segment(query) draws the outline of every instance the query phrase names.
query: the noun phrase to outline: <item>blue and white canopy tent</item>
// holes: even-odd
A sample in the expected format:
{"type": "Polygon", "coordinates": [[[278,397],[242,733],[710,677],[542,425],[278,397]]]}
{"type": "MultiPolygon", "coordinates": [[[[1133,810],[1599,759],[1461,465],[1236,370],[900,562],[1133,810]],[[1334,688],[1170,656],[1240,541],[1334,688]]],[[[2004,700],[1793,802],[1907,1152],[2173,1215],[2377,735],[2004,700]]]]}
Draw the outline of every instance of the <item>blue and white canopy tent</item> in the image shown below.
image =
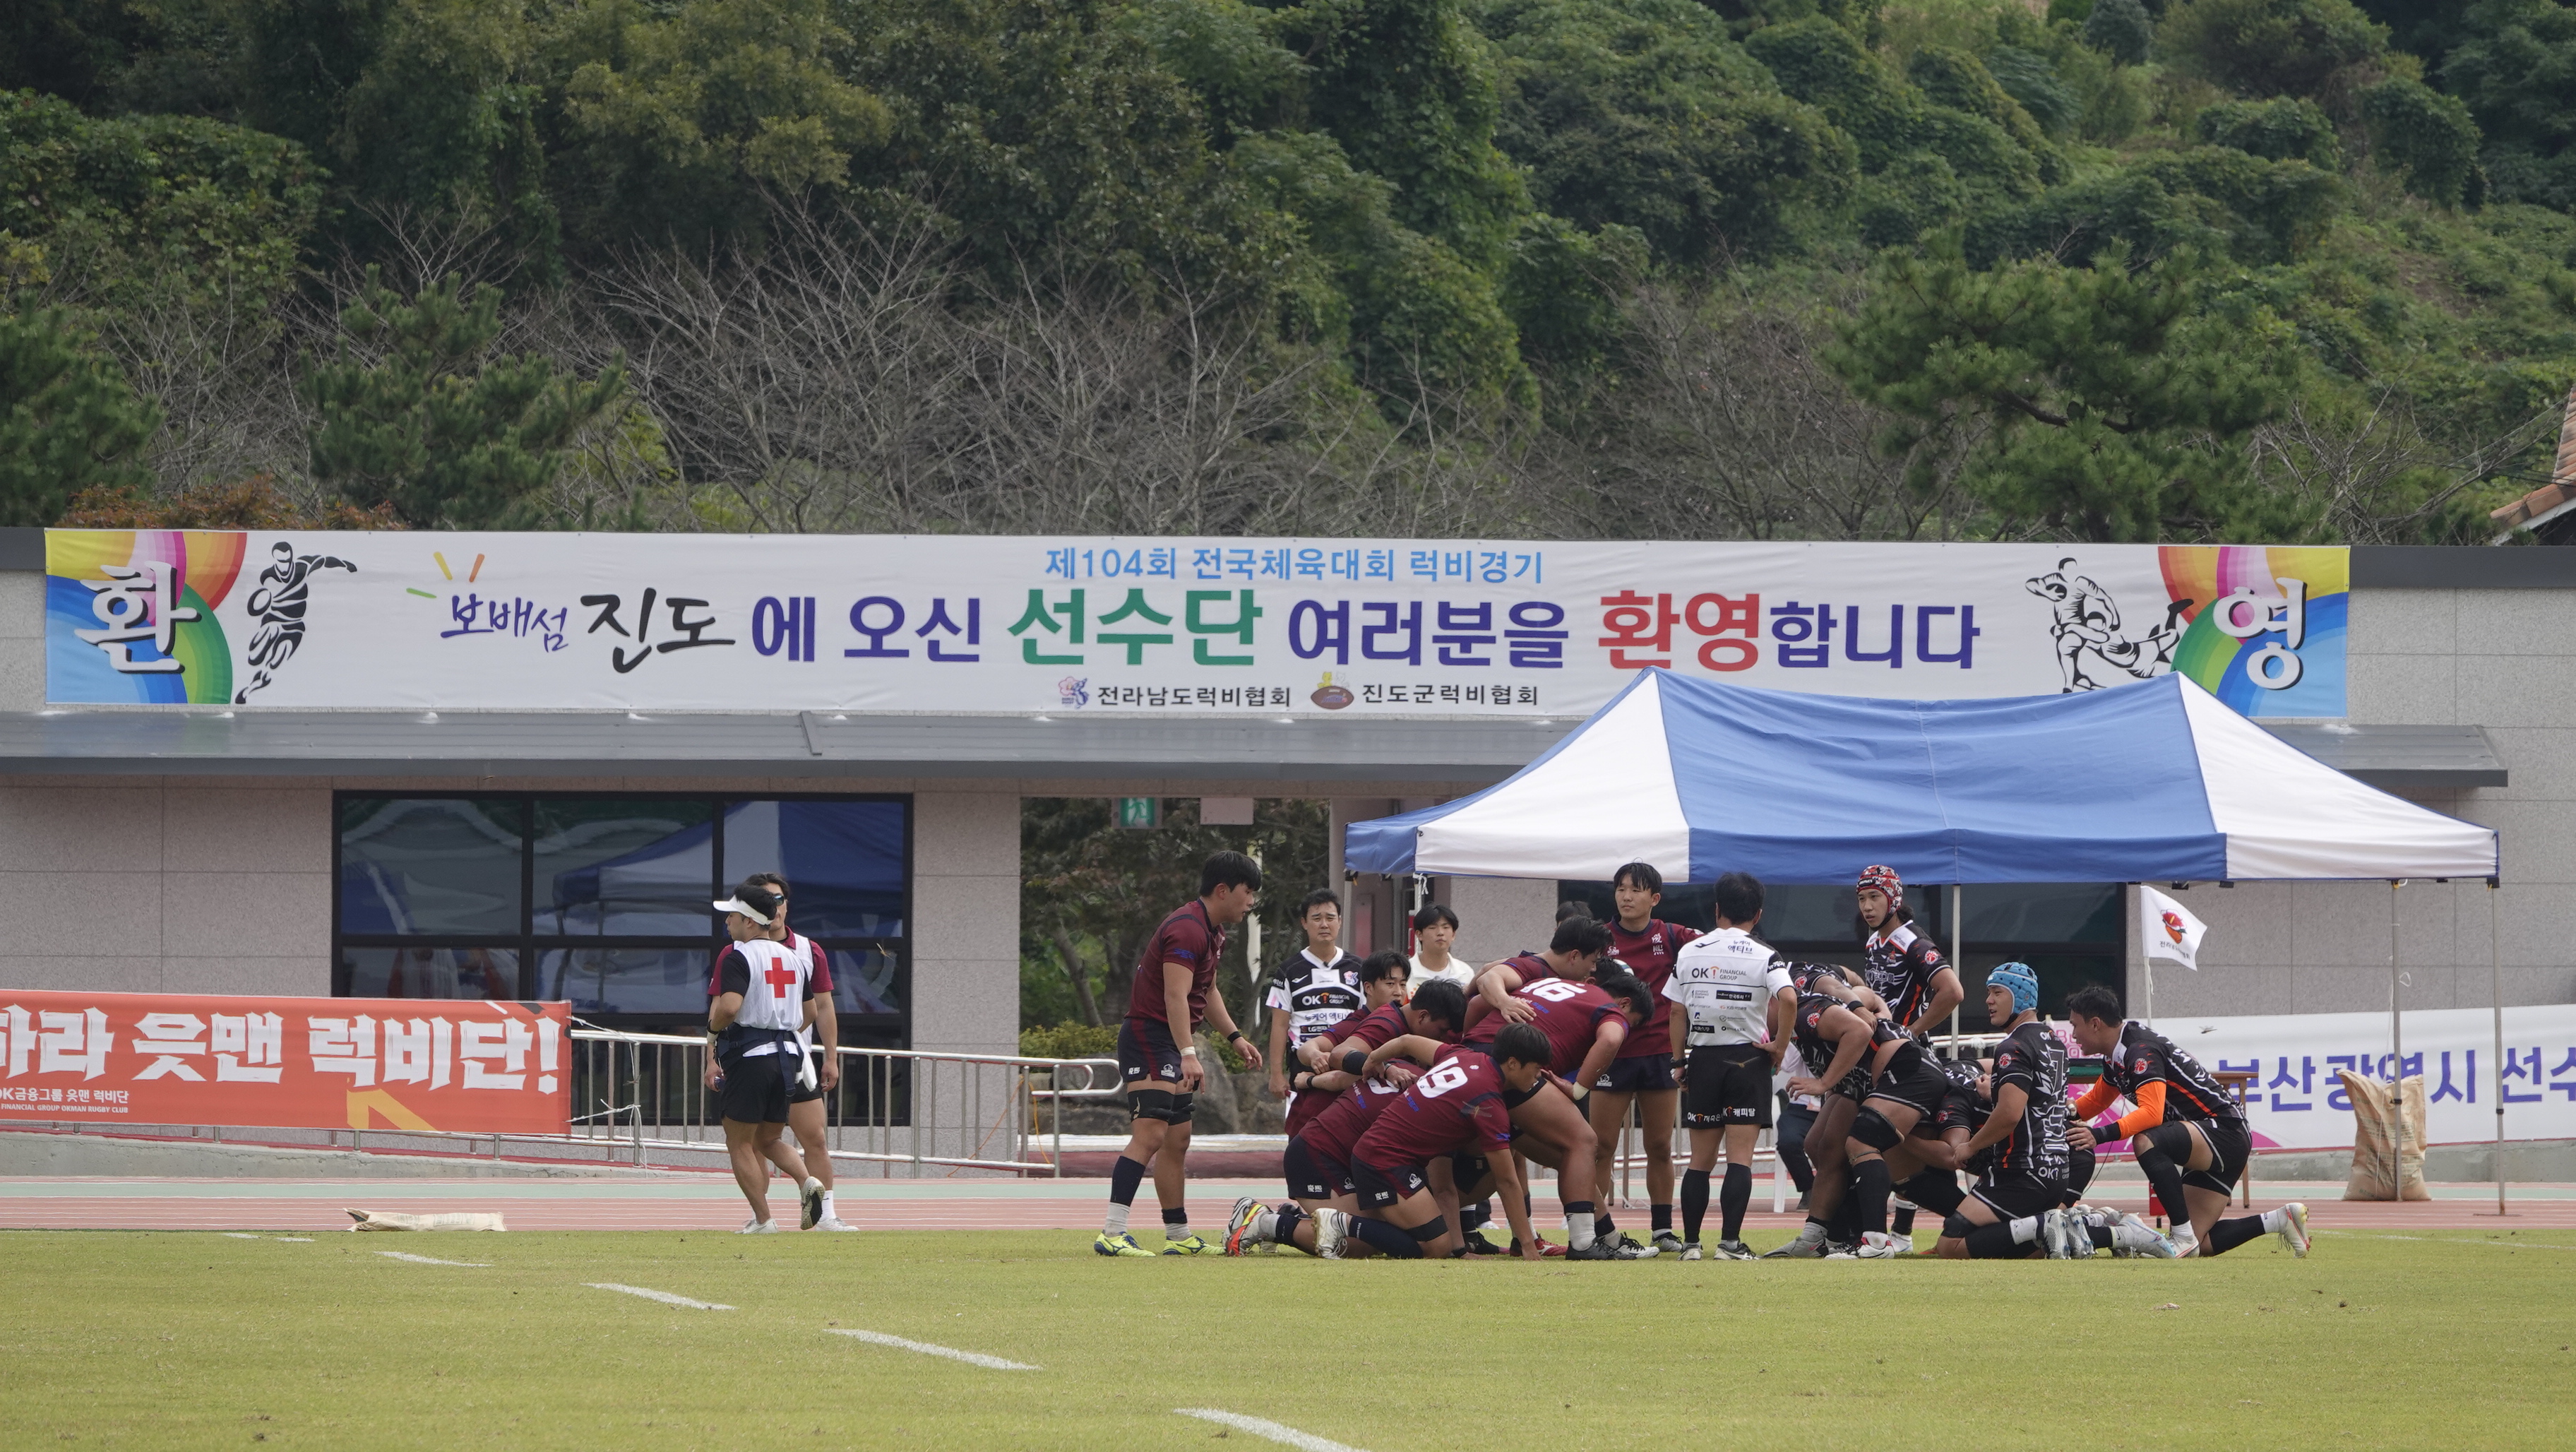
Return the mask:
{"type": "MultiPolygon", "coordinates": [[[[2084,694],[1962,701],[1898,701],[1825,696],[1737,687],[1648,669],[1558,745],[1504,782],[1466,799],[1346,828],[1345,865],[1356,872],[1605,880],[1629,860],[1653,861],[1675,880],[1705,882],[1737,869],[1776,883],[1849,883],[1862,863],[1886,863],[1914,883],[2487,879],[2491,940],[2501,845],[2496,831],[2435,812],[2362,783],[2281,742],[2180,674],[2084,694]]],[[[2392,986],[2392,1052],[2402,1065],[2402,1027],[2392,986]]],[[[2497,1074],[2502,1074],[2500,959],[2496,972],[2497,1074]]],[[[2498,1190],[2502,1205],[2503,1124],[2498,1120],[2498,1190]]],[[[2391,985],[2398,975],[2392,902],[2391,985]]]]}
{"type": "Polygon", "coordinates": [[[2180,675],[2084,694],[1965,701],[1891,701],[1733,687],[1647,669],[1556,747],[1504,782],[1458,802],[1348,826],[1345,863],[1354,870],[1394,874],[1606,878],[1628,860],[1653,860],[1677,880],[1705,882],[1736,868],[1779,883],[1847,883],[1862,863],[1888,863],[1909,881],[1957,883],[2488,878],[2498,873],[2498,833],[2407,802],[2338,772],[2275,738],[2180,675]]]}

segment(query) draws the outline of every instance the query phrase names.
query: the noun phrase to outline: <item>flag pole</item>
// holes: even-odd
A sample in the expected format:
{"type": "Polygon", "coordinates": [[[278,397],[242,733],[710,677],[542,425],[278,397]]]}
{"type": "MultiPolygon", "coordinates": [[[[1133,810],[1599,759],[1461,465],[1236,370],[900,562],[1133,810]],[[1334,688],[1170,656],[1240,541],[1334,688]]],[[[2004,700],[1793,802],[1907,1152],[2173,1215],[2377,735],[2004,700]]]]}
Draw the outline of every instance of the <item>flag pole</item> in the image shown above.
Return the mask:
{"type": "Polygon", "coordinates": [[[2493,1012],[2495,1109],[2496,1120],[2495,1163],[2498,1213],[2501,1218],[2507,1214],[2505,1110],[2503,1075],[2504,1065],[2504,1045],[2501,1004],[2500,942],[2498,936],[2498,878],[2487,878],[2487,896],[2490,908],[2491,1002],[2493,1012]]]}

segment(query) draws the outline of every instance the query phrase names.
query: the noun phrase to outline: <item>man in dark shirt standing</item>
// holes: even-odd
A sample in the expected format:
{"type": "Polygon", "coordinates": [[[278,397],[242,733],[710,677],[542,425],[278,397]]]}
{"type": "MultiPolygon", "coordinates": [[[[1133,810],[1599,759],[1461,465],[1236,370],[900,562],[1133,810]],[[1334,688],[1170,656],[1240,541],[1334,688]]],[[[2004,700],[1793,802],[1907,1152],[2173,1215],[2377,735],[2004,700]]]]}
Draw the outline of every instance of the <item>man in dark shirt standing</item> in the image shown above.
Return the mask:
{"type": "Polygon", "coordinates": [[[1193,1037],[1200,1022],[1210,1022],[1254,1069],[1263,1066],[1263,1055],[1235,1026],[1221,996],[1211,993],[1227,932],[1251,910],[1262,880],[1261,868],[1243,853],[1214,853],[1202,866],[1199,897],[1168,915],[1150,938],[1140,958],[1118,1039],[1118,1056],[1133,1115],[1130,1141],[1113,1165],[1110,1205],[1094,1252],[1104,1256],[1151,1256],[1128,1232],[1129,1211],[1148,1164],[1152,1165],[1164,1223],[1164,1254],[1200,1254],[1216,1248],[1189,1231],[1185,1201],[1185,1159],[1190,1139],[1193,1095],[1205,1078],[1193,1037]]]}
{"type": "MultiPolygon", "coordinates": [[[[1609,926],[1612,954],[1654,994],[1659,1010],[1640,1023],[1595,1086],[1586,1108],[1596,1137],[1595,1182],[1606,1206],[1614,1156],[1622,1140],[1632,1101],[1639,1107],[1654,1246],[1659,1252],[1678,1255],[1685,1248],[1672,1229],[1675,1170],[1671,1148],[1679,1095],[1673,1070],[1673,1045],[1664,995],[1680,949],[1698,936],[1696,930],[1651,916],[1661,900],[1662,877],[1655,866],[1638,860],[1620,868],[1613,881],[1617,919],[1609,926]]],[[[1618,1235],[1611,1214],[1596,1213],[1596,1237],[1611,1238],[1618,1235]]]]}

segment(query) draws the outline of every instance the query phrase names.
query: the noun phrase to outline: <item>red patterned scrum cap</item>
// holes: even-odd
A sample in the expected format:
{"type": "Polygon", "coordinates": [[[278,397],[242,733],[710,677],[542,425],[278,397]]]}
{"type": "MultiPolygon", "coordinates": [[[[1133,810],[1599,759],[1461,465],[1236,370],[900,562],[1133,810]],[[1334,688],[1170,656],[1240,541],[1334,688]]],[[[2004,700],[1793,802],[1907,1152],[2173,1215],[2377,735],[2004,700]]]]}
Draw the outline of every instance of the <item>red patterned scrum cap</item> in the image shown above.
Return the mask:
{"type": "Polygon", "coordinates": [[[1882,865],[1872,865],[1864,868],[1857,879],[1856,890],[1875,890],[1882,893],[1892,905],[1902,901],[1902,883],[1894,868],[1882,865]]]}

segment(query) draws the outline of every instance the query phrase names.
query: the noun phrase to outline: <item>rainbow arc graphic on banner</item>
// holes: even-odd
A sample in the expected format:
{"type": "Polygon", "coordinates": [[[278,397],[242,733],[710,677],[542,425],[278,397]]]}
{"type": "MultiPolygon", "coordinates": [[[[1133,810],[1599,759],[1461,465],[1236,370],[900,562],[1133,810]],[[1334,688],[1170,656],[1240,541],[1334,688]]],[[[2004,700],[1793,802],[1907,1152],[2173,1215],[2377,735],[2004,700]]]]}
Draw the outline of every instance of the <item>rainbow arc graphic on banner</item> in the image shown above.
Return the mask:
{"type": "MultiPolygon", "coordinates": [[[[232,695],[233,651],[216,613],[238,582],[248,535],[229,531],[55,531],[47,532],[46,616],[48,637],[101,628],[100,595],[92,583],[106,578],[105,567],[163,566],[174,583],[175,604],[195,617],[179,619],[167,658],[180,662],[179,671],[119,671],[97,650],[48,650],[48,699],[143,704],[226,704],[232,695]]],[[[129,646],[132,659],[147,663],[165,658],[154,642],[145,639],[129,646]]]]}
{"type": "Polygon", "coordinates": [[[2349,551],[2339,547],[2222,546],[2165,546],[2158,551],[2169,601],[2191,601],[2180,617],[2189,623],[2173,652],[2172,666],[2241,714],[2260,717],[2342,717],[2345,713],[2344,639],[2348,625],[2349,551]]]}

